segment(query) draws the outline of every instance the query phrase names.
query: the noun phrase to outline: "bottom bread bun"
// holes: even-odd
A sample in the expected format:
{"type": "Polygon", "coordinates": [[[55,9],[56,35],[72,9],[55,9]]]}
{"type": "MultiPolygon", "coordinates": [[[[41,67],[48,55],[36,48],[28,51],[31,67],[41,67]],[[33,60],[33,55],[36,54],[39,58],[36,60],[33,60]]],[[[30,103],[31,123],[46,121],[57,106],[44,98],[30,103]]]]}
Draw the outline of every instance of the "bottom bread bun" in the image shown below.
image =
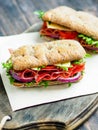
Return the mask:
{"type": "Polygon", "coordinates": [[[64,83],[66,82],[56,81],[46,81],[43,83],[44,82],[38,83],[32,83],[34,82],[26,83],[15,82],[11,85],[13,85],[20,88],[23,87],[25,88],[32,87],[30,88],[34,87],[32,88],[37,87],[45,87],[57,85],[66,84],[67,86],[66,87],[70,86],[72,84],[70,83],[75,83],[79,81],[83,78],[83,75],[81,75],[78,80],[73,82],[70,82],[66,83],[68,82],[64,83]]]}

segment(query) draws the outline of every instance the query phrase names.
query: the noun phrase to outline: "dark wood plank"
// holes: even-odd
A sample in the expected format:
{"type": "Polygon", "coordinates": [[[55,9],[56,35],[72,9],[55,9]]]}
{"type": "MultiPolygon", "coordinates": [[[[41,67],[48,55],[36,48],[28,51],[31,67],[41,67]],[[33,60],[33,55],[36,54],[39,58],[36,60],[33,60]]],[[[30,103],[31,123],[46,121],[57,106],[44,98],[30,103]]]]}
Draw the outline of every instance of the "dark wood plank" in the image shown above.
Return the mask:
{"type": "MultiPolygon", "coordinates": [[[[11,35],[20,33],[24,31],[33,24],[40,21],[40,19],[36,18],[38,17],[34,15],[33,12],[37,10],[41,10],[45,11],[52,8],[57,7],[55,6],[66,5],[72,7],[78,10],[84,10],[88,12],[90,12],[97,15],[98,17],[98,0],[4,0],[6,1],[0,0],[0,36],[5,35],[11,35]]],[[[96,110],[96,111],[83,125],[76,129],[79,130],[97,130],[98,128],[98,110],[96,110]]],[[[6,108],[4,109],[9,111],[4,111],[6,114],[11,113],[10,108],[10,104],[8,108],[6,108]]],[[[6,93],[4,90],[4,88],[0,88],[1,92],[3,90],[4,94],[3,92],[4,96],[6,93]]],[[[5,95],[5,99],[8,100],[6,96],[5,95]]],[[[5,103],[3,103],[5,107],[6,107],[5,103]]]]}
{"type": "Polygon", "coordinates": [[[36,10],[43,10],[45,11],[52,8],[57,7],[55,6],[66,5],[72,7],[78,10],[83,10],[91,12],[95,14],[96,13],[97,15],[97,1],[94,2],[93,0],[86,0],[86,3],[85,0],[80,1],[76,0],[73,3],[73,0],[55,0],[41,0],[39,3],[39,0],[21,0],[6,0],[3,2],[0,0],[0,14],[3,14],[1,15],[0,16],[0,26],[1,24],[0,30],[0,34],[3,35],[10,35],[20,33],[22,32],[36,22],[41,21],[32,13],[36,10]]]}

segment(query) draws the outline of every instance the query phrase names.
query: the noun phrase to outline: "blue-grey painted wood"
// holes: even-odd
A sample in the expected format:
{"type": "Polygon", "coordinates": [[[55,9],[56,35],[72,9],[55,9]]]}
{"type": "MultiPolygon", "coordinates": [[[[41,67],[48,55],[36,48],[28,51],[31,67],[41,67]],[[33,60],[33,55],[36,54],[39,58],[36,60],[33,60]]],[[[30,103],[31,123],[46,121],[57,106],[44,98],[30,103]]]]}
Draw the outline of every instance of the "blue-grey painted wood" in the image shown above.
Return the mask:
{"type": "MultiPolygon", "coordinates": [[[[38,128],[43,129],[48,128],[49,130],[52,129],[60,129],[58,130],[67,129],[68,127],[72,128],[77,127],[74,125],[79,125],[84,121],[84,117],[85,118],[91,117],[76,129],[79,130],[97,130],[98,128],[98,117],[97,102],[98,104],[97,94],[80,97],[75,98],[47,104],[45,104],[38,106],[32,107],[18,111],[14,112],[11,111],[11,108],[4,88],[0,78],[0,120],[6,115],[10,115],[12,116],[12,120],[7,122],[5,126],[3,127],[6,129],[13,129],[17,128],[24,129],[23,127],[34,130],[33,129],[38,128]],[[38,122],[37,124],[36,126],[36,122],[38,122]],[[42,123],[45,122],[46,120],[46,123],[42,123]]],[[[32,13],[35,11],[40,9],[44,11],[56,7],[56,6],[65,5],[72,7],[78,10],[84,10],[92,13],[97,15],[98,17],[97,11],[98,13],[98,1],[96,0],[67,0],[38,0],[4,0],[6,1],[0,0],[0,36],[11,35],[21,33],[23,32],[34,24],[41,21],[32,13]]],[[[36,31],[36,27],[34,27],[35,29],[36,31]]]]}

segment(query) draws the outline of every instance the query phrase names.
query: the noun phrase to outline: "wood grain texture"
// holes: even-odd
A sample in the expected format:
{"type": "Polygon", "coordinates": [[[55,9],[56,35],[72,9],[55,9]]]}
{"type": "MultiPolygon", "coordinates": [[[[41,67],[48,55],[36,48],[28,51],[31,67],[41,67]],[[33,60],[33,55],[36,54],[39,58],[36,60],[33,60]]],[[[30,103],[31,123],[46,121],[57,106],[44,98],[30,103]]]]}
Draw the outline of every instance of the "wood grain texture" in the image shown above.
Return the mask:
{"type": "MultiPolygon", "coordinates": [[[[41,21],[32,13],[37,10],[41,10],[45,11],[52,8],[62,5],[66,5],[76,9],[78,10],[82,10],[93,13],[94,14],[98,16],[98,0],[72,0],[4,0],[6,1],[0,0],[0,36],[10,35],[17,34],[21,33],[30,27],[31,25],[41,21]]],[[[61,121],[65,119],[65,123],[66,122],[72,118],[73,114],[74,113],[78,114],[80,114],[79,113],[83,107],[90,103],[91,100],[93,95],[89,98],[88,97],[82,97],[84,101],[84,102],[80,103],[77,104],[79,105],[74,105],[74,101],[78,102],[79,98],[71,99],[70,101],[72,105],[69,106],[69,102],[67,99],[66,102],[68,102],[66,106],[65,104],[64,101],[53,103],[51,105],[49,104],[45,104],[45,108],[43,105],[39,107],[40,106],[37,106],[33,108],[28,108],[28,111],[25,109],[21,111],[13,112],[13,115],[12,113],[5,90],[3,86],[0,81],[0,106],[2,106],[2,110],[0,107],[0,117],[7,115],[12,115],[13,117],[13,119],[10,123],[10,121],[6,124],[5,128],[10,128],[10,126],[14,128],[20,125],[21,123],[21,125],[25,122],[30,124],[31,121],[34,120],[32,121],[44,120],[44,117],[46,120],[53,119],[57,119],[57,118],[61,121]],[[54,105],[57,106],[54,112],[54,105]],[[69,111],[68,111],[67,107],[71,108],[69,111]],[[70,110],[71,110],[74,112],[72,113],[70,113],[70,110]],[[86,103],[85,100],[87,98],[87,102],[86,103]],[[32,110],[32,114],[30,114],[31,112],[32,110]],[[74,111],[72,110],[76,110],[77,111],[74,111]],[[39,112],[42,111],[42,113],[39,112]],[[80,106],[82,107],[77,107],[80,106]],[[4,102],[3,100],[4,98],[4,102]],[[7,102],[7,106],[6,104],[7,102]],[[21,113],[22,111],[22,115],[21,113]]],[[[79,127],[75,130],[98,130],[98,110],[96,110],[94,114],[85,122],[79,127]]],[[[55,129],[54,124],[58,124],[58,129],[65,129],[66,126],[62,127],[61,128],[62,124],[55,122],[54,123],[48,122],[47,125],[50,126],[50,129],[55,129]]],[[[43,129],[45,129],[44,123],[43,125],[43,129]]],[[[30,129],[30,127],[28,126],[29,128],[27,129],[30,129]]]]}
{"type": "Polygon", "coordinates": [[[41,10],[45,11],[52,8],[57,7],[55,6],[66,5],[72,7],[78,10],[83,10],[87,11],[92,12],[92,13],[97,15],[96,11],[97,12],[98,11],[97,6],[97,1],[90,0],[86,0],[86,3],[85,0],[75,0],[75,2],[72,1],[74,0],[46,0],[40,0],[40,3],[39,0],[7,0],[4,1],[0,0],[0,35],[11,35],[23,32],[23,31],[29,27],[33,24],[39,21],[41,21],[32,13],[37,10],[41,10]]]}

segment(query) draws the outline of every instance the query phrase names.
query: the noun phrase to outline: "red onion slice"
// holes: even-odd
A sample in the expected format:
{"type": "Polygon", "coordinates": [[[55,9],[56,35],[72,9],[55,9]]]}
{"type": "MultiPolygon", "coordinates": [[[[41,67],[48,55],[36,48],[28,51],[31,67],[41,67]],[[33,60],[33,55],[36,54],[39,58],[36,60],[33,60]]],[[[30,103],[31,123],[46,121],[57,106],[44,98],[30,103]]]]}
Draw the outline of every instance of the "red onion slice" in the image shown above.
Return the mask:
{"type": "Polygon", "coordinates": [[[98,47],[87,46],[83,46],[87,49],[90,50],[98,51],[98,47]]]}
{"type": "Polygon", "coordinates": [[[81,76],[81,72],[79,72],[73,77],[67,78],[59,77],[57,80],[61,82],[69,83],[76,82],[81,76]]]}
{"type": "MultiPolygon", "coordinates": [[[[16,72],[12,70],[10,70],[10,73],[13,78],[20,82],[31,82],[34,78],[33,74],[32,76],[25,77],[25,74],[23,73],[20,75],[16,72]]],[[[33,73],[29,71],[28,71],[27,73],[33,73]]]]}

